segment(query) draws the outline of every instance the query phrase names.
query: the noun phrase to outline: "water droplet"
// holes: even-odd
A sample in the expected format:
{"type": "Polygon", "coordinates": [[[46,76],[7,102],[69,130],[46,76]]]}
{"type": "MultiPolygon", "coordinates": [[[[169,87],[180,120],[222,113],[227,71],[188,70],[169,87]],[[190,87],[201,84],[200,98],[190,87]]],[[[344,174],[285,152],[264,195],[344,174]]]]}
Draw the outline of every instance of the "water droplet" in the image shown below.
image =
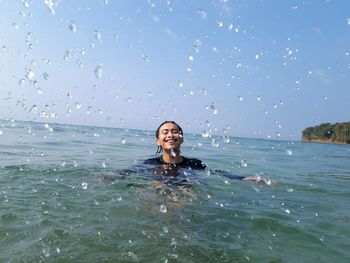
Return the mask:
{"type": "Polygon", "coordinates": [[[198,38],[192,45],[192,46],[197,54],[198,53],[199,53],[202,43],[201,42],[198,38]]]}
{"type": "Polygon", "coordinates": [[[223,22],[221,21],[217,21],[218,28],[219,27],[223,27],[223,22]]]}
{"type": "Polygon", "coordinates": [[[94,36],[96,40],[101,41],[102,37],[101,33],[98,31],[94,31],[94,36]]]}
{"type": "Polygon", "coordinates": [[[261,101],[261,97],[259,96],[257,96],[257,101],[261,101]]]}
{"type": "Polygon", "coordinates": [[[78,102],[75,102],[75,108],[79,110],[80,108],[81,110],[82,105],[78,102]]]}
{"type": "Polygon", "coordinates": [[[23,6],[26,8],[30,7],[29,6],[29,0],[22,0],[23,6]]]}
{"type": "Polygon", "coordinates": [[[173,246],[177,246],[177,242],[175,238],[172,238],[171,241],[170,245],[173,246]]]}
{"type": "Polygon", "coordinates": [[[67,61],[71,56],[72,58],[72,55],[70,51],[68,50],[67,50],[64,55],[63,58],[63,59],[67,61]]]}
{"type": "Polygon", "coordinates": [[[44,2],[47,7],[53,16],[54,14],[55,16],[55,12],[54,7],[55,3],[54,0],[44,0],[44,2]]]}
{"type": "Polygon", "coordinates": [[[178,81],[178,85],[181,89],[184,85],[182,81],[178,81]]]}
{"type": "Polygon", "coordinates": [[[103,168],[106,168],[106,164],[104,160],[103,162],[102,160],[101,165],[103,168]]]}
{"type": "Polygon", "coordinates": [[[20,79],[18,82],[19,86],[22,87],[24,86],[25,82],[25,80],[24,79],[20,79]]]}
{"type": "Polygon", "coordinates": [[[121,140],[121,144],[126,144],[126,142],[125,138],[122,137],[121,140]]]}
{"type": "Polygon", "coordinates": [[[219,147],[219,143],[213,138],[211,141],[212,146],[218,148],[219,147]]]}
{"type": "Polygon", "coordinates": [[[288,149],[286,151],[287,155],[291,155],[290,156],[293,154],[292,150],[288,149]]]}
{"type": "Polygon", "coordinates": [[[103,69],[101,64],[97,66],[96,67],[94,71],[95,77],[99,79],[102,78],[103,69]]]}
{"type": "Polygon", "coordinates": [[[91,105],[90,107],[89,105],[86,111],[86,114],[90,114],[92,109],[91,105]]]}
{"type": "Polygon", "coordinates": [[[347,18],[347,24],[350,25],[350,18],[347,18]]]}
{"type": "Polygon", "coordinates": [[[205,130],[205,131],[202,132],[202,137],[206,138],[210,136],[210,132],[205,130]]]}
{"type": "Polygon", "coordinates": [[[218,112],[213,103],[208,107],[206,108],[210,110],[212,110],[210,111],[214,114],[217,114],[218,112]]]}
{"type": "Polygon", "coordinates": [[[242,160],[241,161],[241,166],[245,168],[248,166],[248,162],[244,159],[242,160]]]}
{"type": "Polygon", "coordinates": [[[194,60],[194,57],[193,56],[189,56],[189,60],[192,61],[194,60]]]}
{"type": "Polygon", "coordinates": [[[288,192],[294,192],[294,189],[290,186],[285,190],[288,192]]]}
{"type": "Polygon", "coordinates": [[[168,227],[164,226],[166,227],[161,228],[163,229],[163,232],[167,234],[169,231],[168,227]]]}
{"type": "Polygon", "coordinates": [[[3,135],[3,131],[4,130],[0,129],[0,135],[3,135]]]}
{"type": "Polygon", "coordinates": [[[69,91],[67,94],[67,97],[70,99],[72,99],[72,95],[69,91]]]}
{"type": "Polygon", "coordinates": [[[62,161],[60,165],[63,167],[67,164],[66,163],[65,161],[62,161]]]}
{"type": "Polygon", "coordinates": [[[207,19],[207,12],[203,11],[205,10],[198,9],[197,12],[202,19],[207,19]]]}
{"type": "Polygon", "coordinates": [[[45,248],[42,250],[42,254],[43,253],[45,257],[50,257],[50,252],[49,248],[45,248]]]}
{"type": "Polygon", "coordinates": [[[87,182],[82,182],[81,185],[82,189],[85,190],[89,187],[88,186],[87,182]]]}
{"type": "Polygon", "coordinates": [[[43,93],[42,89],[38,87],[36,90],[39,95],[43,94],[43,93]]]}
{"type": "Polygon", "coordinates": [[[224,135],[223,137],[223,141],[226,143],[229,143],[230,141],[230,137],[228,135],[224,135]]]}
{"type": "Polygon", "coordinates": [[[143,54],[142,55],[142,59],[147,62],[151,61],[150,60],[148,56],[149,55],[143,54]]]}
{"type": "Polygon", "coordinates": [[[35,74],[34,73],[31,69],[27,68],[25,70],[26,74],[25,75],[27,79],[32,80],[33,79],[35,74]]]}
{"type": "Polygon", "coordinates": [[[288,214],[290,214],[290,210],[288,209],[283,209],[285,213],[286,212],[288,214]]]}
{"type": "Polygon", "coordinates": [[[15,29],[18,29],[19,27],[17,23],[13,22],[12,25],[15,29]]]}
{"type": "Polygon", "coordinates": [[[172,148],[170,153],[171,155],[171,156],[175,158],[177,155],[176,153],[172,148]]]}
{"type": "Polygon", "coordinates": [[[57,247],[56,250],[56,251],[59,255],[60,252],[60,249],[61,248],[57,247]]]}
{"type": "Polygon", "coordinates": [[[243,101],[243,97],[242,96],[238,96],[239,100],[239,101],[243,101]]]}
{"type": "Polygon", "coordinates": [[[327,100],[329,98],[326,96],[324,96],[324,100],[327,100]]]}
{"type": "Polygon", "coordinates": [[[73,22],[75,21],[70,21],[68,26],[70,31],[74,33],[77,31],[77,28],[75,23],[73,22]]]}
{"type": "Polygon", "coordinates": [[[266,177],[266,179],[264,181],[266,185],[271,185],[272,183],[271,179],[268,177],[266,177]]]}
{"type": "Polygon", "coordinates": [[[50,77],[49,74],[46,72],[43,73],[43,77],[45,80],[49,80],[50,77]]]}
{"type": "Polygon", "coordinates": [[[163,213],[167,213],[167,208],[165,204],[161,204],[160,207],[160,212],[163,213]]]}

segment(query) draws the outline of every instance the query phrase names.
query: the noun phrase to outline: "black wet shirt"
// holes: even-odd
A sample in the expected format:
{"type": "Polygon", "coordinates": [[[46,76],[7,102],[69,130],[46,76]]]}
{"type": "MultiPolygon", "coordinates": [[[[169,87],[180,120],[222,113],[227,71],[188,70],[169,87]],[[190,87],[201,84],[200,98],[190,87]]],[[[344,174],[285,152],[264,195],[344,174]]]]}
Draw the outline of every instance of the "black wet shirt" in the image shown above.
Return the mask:
{"type": "Polygon", "coordinates": [[[144,161],[144,164],[151,165],[167,165],[178,168],[182,168],[195,170],[206,169],[206,165],[200,160],[199,159],[182,157],[184,159],[179,163],[175,164],[167,163],[164,161],[162,157],[158,157],[154,158],[151,158],[144,161]]]}

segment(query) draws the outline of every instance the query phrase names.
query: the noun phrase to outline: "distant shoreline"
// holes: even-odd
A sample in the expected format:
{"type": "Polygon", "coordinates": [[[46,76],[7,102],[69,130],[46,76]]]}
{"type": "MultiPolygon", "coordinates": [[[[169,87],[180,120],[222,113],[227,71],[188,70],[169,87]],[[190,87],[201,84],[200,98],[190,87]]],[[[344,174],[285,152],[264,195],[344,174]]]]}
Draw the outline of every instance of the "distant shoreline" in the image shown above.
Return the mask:
{"type": "Polygon", "coordinates": [[[301,137],[302,141],[319,143],[326,144],[350,144],[350,122],[344,122],[338,123],[333,124],[329,123],[323,123],[319,125],[311,127],[306,128],[302,131],[302,135],[301,137]]]}
{"type": "Polygon", "coordinates": [[[343,145],[349,145],[348,143],[338,142],[334,142],[330,140],[325,140],[317,139],[311,140],[303,139],[301,140],[302,142],[311,143],[327,144],[343,145]]]}

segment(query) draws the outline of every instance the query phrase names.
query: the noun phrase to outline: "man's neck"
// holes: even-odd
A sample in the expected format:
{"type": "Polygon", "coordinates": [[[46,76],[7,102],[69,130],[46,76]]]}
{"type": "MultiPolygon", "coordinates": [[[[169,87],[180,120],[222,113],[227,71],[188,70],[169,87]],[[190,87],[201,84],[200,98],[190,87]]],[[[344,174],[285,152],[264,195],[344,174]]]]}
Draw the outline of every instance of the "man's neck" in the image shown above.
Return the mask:
{"type": "Polygon", "coordinates": [[[180,154],[180,152],[178,151],[164,151],[163,154],[162,158],[164,162],[173,164],[177,164],[182,162],[183,158],[180,154]]]}

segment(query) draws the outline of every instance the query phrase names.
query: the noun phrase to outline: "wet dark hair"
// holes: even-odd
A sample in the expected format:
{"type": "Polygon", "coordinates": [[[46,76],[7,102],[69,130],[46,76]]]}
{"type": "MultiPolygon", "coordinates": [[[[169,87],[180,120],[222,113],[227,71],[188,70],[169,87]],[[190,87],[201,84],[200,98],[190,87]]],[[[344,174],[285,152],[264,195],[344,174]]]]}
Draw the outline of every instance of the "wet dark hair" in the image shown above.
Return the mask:
{"type": "MultiPolygon", "coordinates": [[[[164,122],[160,124],[156,131],[156,135],[155,133],[157,140],[159,137],[160,128],[165,124],[169,123],[173,124],[177,126],[181,135],[183,136],[183,131],[179,124],[178,124],[174,121],[164,121],[164,122]]],[[[162,147],[158,145],[158,147],[156,153],[157,154],[162,152],[164,150],[161,148],[162,147]]]]}

